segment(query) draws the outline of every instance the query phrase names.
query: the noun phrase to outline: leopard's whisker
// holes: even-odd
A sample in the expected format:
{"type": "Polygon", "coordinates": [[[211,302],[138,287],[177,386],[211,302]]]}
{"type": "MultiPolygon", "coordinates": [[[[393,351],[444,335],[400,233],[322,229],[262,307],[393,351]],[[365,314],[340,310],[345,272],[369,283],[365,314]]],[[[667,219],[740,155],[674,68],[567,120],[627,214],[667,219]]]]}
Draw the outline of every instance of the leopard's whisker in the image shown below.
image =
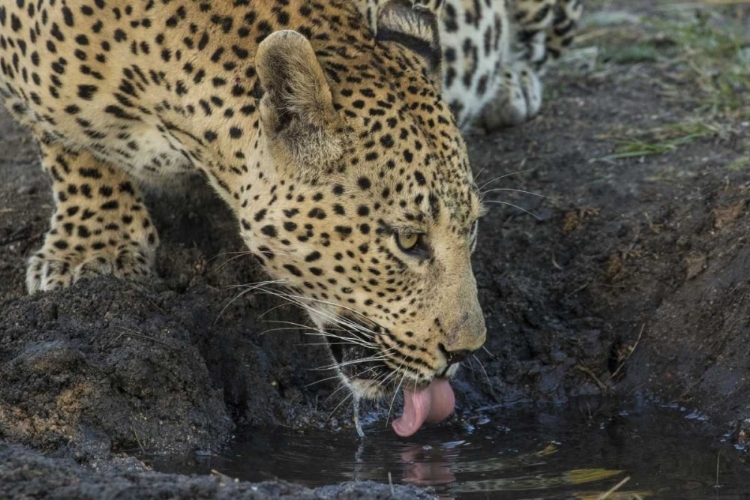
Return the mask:
{"type": "Polygon", "coordinates": [[[486,165],[480,169],[475,175],[474,173],[474,178],[475,180],[479,178],[483,172],[487,169],[487,167],[486,165]]]}
{"type": "Polygon", "coordinates": [[[342,340],[344,342],[348,342],[349,344],[358,345],[367,349],[374,350],[378,350],[379,346],[373,343],[367,343],[363,341],[359,341],[345,337],[337,335],[327,333],[313,332],[307,332],[306,335],[317,336],[342,340]]]}
{"type": "MultiPolygon", "coordinates": [[[[237,300],[248,293],[254,290],[259,289],[268,284],[270,282],[261,282],[250,286],[241,292],[236,296],[227,304],[224,307],[220,312],[215,321],[214,324],[216,324],[227,309],[229,307],[237,300]]],[[[275,282],[276,280],[272,280],[275,282]]]]}
{"type": "Polygon", "coordinates": [[[492,385],[489,378],[488,374],[483,364],[476,355],[472,355],[473,358],[477,361],[485,376],[487,384],[491,387],[492,385]]]}
{"type": "Polygon", "coordinates": [[[340,363],[334,363],[330,365],[320,367],[311,369],[311,371],[324,371],[331,370],[336,368],[340,369],[345,367],[354,365],[359,364],[381,361],[388,359],[387,356],[381,356],[377,357],[360,358],[356,360],[348,361],[340,363]]]}
{"type": "Polygon", "coordinates": [[[540,217],[530,211],[512,203],[504,201],[496,200],[487,200],[483,202],[485,203],[496,204],[500,204],[509,206],[517,209],[533,217],[538,221],[542,220],[540,217]]]}
{"type": "Polygon", "coordinates": [[[406,377],[406,372],[404,372],[399,383],[394,391],[389,407],[389,408],[386,419],[386,427],[388,424],[392,411],[393,405],[401,387],[406,377]]]}
{"type": "MultiPolygon", "coordinates": [[[[471,358],[467,358],[469,362],[469,365],[468,365],[471,370],[473,376],[476,372],[473,364],[473,360],[471,358]]],[[[457,370],[464,366],[464,363],[462,363],[457,366],[457,370]]]]}
{"type": "Polygon", "coordinates": [[[261,289],[261,292],[280,298],[287,301],[287,303],[295,305],[306,311],[311,315],[315,314],[323,316],[332,321],[336,321],[336,318],[324,311],[314,308],[308,304],[306,304],[302,301],[304,297],[301,298],[276,290],[261,289]]]}
{"type": "MultiPolygon", "coordinates": [[[[217,272],[223,268],[229,263],[235,260],[247,255],[246,253],[238,253],[238,255],[235,255],[229,258],[210,272],[214,273],[217,272]]],[[[214,257],[218,259],[218,256],[214,257]]],[[[210,259],[209,261],[206,262],[210,262],[210,259]]]]}
{"type": "MultiPolygon", "coordinates": [[[[314,308],[308,304],[303,302],[310,299],[306,297],[293,295],[292,294],[279,291],[262,290],[263,292],[285,299],[289,302],[297,305],[312,314],[316,314],[322,316],[332,322],[348,327],[348,328],[369,336],[375,336],[377,333],[370,330],[357,323],[350,322],[342,317],[323,310],[314,308]]],[[[316,300],[310,300],[314,302],[316,300]]]]}
{"type": "MultiPolygon", "coordinates": [[[[525,173],[530,172],[534,170],[533,168],[529,169],[521,170],[514,172],[508,173],[494,178],[488,181],[477,187],[477,190],[480,191],[485,187],[490,184],[497,181],[508,177],[525,173]]],[[[524,162],[525,164],[525,159],[524,162]]]]}
{"type": "Polygon", "coordinates": [[[334,409],[329,415],[326,419],[327,423],[330,419],[336,412],[341,406],[343,404],[350,398],[353,397],[354,393],[350,392],[334,409]]]}
{"type": "Polygon", "coordinates": [[[322,304],[345,310],[354,314],[360,317],[364,320],[368,322],[372,321],[361,313],[360,312],[346,306],[345,306],[320,299],[308,297],[293,295],[290,294],[289,296],[304,300],[308,300],[322,304]]]}
{"type": "Polygon", "coordinates": [[[336,379],[340,379],[342,377],[338,374],[318,380],[315,381],[305,385],[304,387],[307,388],[328,381],[336,379]]]}
{"type": "Polygon", "coordinates": [[[329,326],[324,330],[319,328],[315,326],[302,324],[294,322],[277,320],[268,320],[264,322],[285,325],[291,327],[288,329],[300,329],[304,330],[309,329],[322,333],[328,333],[329,331],[346,332],[351,331],[347,329],[329,326]]]}
{"type": "Polygon", "coordinates": [[[392,371],[382,376],[377,379],[376,380],[378,386],[381,387],[385,388],[386,384],[390,382],[391,379],[393,379],[398,376],[398,372],[392,371]]]}
{"type": "Polygon", "coordinates": [[[232,285],[226,286],[227,289],[238,288],[243,288],[261,286],[265,286],[275,284],[282,284],[287,281],[284,279],[276,279],[272,280],[266,280],[252,283],[232,285]]]}
{"type": "Polygon", "coordinates": [[[544,199],[550,199],[549,197],[541,194],[525,190],[512,188],[493,188],[479,193],[481,198],[484,199],[484,195],[495,192],[517,192],[537,197],[544,199]]]}
{"type": "MultiPolygon", "coordinates": [[[[263,290],[264,292],[284,299],[301,307],[311,313],[317,313],[330,321],[372,337],[378,334],[360,324],[352,322],[341,316],[326,312],[320,309],[314,309],[303,301],[321,302],[327,305],[336,305],[328,302],[312,299],[307,297],[294,295],[290,293],[276,290],[272,291],[267,290],[263,290]]],[[[342,308],[359,314],[359,313],[343,306],[342,308]]]]}
{"type": "Polygon", "coordinates": [[[323,402],[323,406],[325,406],[332,397],[336,394],[343,389],[347,388],[347,385],[342,381],[339,385],[323,402]]]}
{"type": "Polygon", "coordinates": [[[401,379],[400,379],[399,383],[394,391],[394,393],[390,403],[389,408],[386,419],[386,427],[389,421],[392,409],[395,399],[402,384],[406,377],[408,372],[405,370],[402,371],[402,368],[405,362],[405,358],[402,359],[397,368],[392,372],[395,374],[402,373],[401,379]]]}

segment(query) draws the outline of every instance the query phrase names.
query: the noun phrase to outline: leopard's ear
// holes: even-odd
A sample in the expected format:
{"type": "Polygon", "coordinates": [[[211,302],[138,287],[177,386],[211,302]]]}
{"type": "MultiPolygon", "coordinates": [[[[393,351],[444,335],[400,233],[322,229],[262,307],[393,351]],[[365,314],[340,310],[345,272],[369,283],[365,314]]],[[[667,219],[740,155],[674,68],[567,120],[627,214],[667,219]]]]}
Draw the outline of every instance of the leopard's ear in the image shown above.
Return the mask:
{"type": "Polygon", "coordinates": [[[263,91],[263,96],[260,103],[260,114],[263,131],[271,146],[273,154],[284,156],[287,163],[304,168],[321,167],[334,161],[340,157],[344,146],[343,121],[334,108],[330,87],[309,41],[297,31],[286,30],[272,33],[260,43],[255,59],[256,68],[263,91]]]}
{"type": "Polygon", "coordinates": [[[376,41],[383,43],[394,42],[403,45],[421,57],[425,63],[428,75],[440,90],[442,75],[441,61],[442,57],[438,25],[438,20],[442,10],[443,0],[390,0],[379,9],[377,14],[376,33],[376,41]]]}

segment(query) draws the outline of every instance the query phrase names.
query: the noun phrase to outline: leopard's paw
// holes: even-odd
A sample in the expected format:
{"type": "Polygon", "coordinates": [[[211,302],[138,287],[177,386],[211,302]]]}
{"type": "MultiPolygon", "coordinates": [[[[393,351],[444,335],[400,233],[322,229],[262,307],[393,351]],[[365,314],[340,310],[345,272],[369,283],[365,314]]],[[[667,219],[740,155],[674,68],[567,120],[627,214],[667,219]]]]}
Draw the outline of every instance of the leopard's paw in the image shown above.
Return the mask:
{"type": "Polygon", "coordinates": [[[110,234],[106,240],[84,241],[79,240],[67,241],[59,237],[59,232],[52,234],[52,230],[47,236],[44,246],[29,259],[26,278],[28,293],[65,288],[82,279],[111,274],[119,278],[141,281],[153,275],[155,256],[158,240],[154,230],[144,240],[125,239],[119,240],[110,234]]]}

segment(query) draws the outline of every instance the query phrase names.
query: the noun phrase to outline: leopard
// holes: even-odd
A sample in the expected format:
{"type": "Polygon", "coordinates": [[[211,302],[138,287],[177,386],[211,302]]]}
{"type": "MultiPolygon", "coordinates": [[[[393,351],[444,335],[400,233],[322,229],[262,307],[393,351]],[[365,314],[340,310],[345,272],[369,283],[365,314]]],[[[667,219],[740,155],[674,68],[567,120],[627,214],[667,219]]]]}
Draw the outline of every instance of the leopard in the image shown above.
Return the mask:
{"type": "MultiPolygon", "coordinates": [[[[520,124],[537,116],[541,110],[543,89],[542,79],[552,61],[559,59],[573,42],[584,7],[583,0],[438,0],[439,19],[438,27],[442,53],[443,78],[441,83],[445,99],[454,114],[459,127],[466,132],[482,129],[490,131],[520,124]]],[[[383,0],[356,0],[373,30],[377,30],[383,0]]]]}
{"type": "MultiPolygon", "coordinates": [[[[159,236],[143,198],[144,187],[169,187],[174,179],[193,173],[202,176],[234,214],[240,239],[286,296],[307,311],[314,329],[326,338],[338,375],[356,399],[377,399],[403,392],[405,413],[391,424],[401,437],[415,433],[423,423],[443,420],[453,409],[455,397],[449,383],[463,360],[483,346],[487,333],[471,262],[479,217],[486,212],[476,186],[461,126],[482,113],[450,104],[461,94],[450,82],[450,70],[473,56],[474,96],[484,73],[481,53],[451,60],[450,51],[459,52],[449,28],[451,11],[465,6],[451,0],[392,0],[373,7],[354,0],[13,0],[0,4],[0,99],[13,117],[31,131],[39,146],[41,166],[50,178],[55,206],[41,248],[27,261],[26,284],[30,294],[68,288],[76,282],[104,275],[145,282],[153,278],[159,236]]],[[[502,38],[507,18],[493,13],[491,38],[502,38]]],[[[559,24],[540,24],[538,34],[559,24]]]]}

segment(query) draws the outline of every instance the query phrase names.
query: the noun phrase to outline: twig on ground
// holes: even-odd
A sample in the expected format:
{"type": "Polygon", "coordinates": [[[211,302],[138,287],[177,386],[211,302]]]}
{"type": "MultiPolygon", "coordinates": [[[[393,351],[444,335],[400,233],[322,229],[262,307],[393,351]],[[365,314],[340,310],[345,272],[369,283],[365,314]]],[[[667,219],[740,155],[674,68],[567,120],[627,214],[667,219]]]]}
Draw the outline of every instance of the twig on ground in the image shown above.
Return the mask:
{"type": "Polygon", "coordinates": [[[134,425],[133,424],[131,420],[131,430],[132,430],[135,437],[137,443],[141,452],[141,453],[145,454],[145,449],[140,440],[134,425]]]}
{"type": "Polygon", "coordinates": [[[608,390],[607,386],[603,383],[593,371],[587,367],[583,365],[579,364],[580,365],[576,365],[576,368],[590,377],[595,382],[602,392],[606,392],[608,390]]]}
{"type": "Polygon", "coordinates": [[[231,481],[235,481],[236,482],[237,480],[231,477],[226,475],[215,469],[210,469],[210,474],[218,477],[224,479],[231,481]]]}
{"type": "Polygon", "coordinates": [[[628,353],[626,357],[612,374],[611,377],[613,379],[615,378],[625,365],[626,363],[632,355],[639,344],[643,334],[645,327],[645,322],[641,328],[639,335],[634,345],[630,348],[628,353]]]}
{"type": "Polygon", "coordinates": [[[128,328],[120,326],[115,326],[115,328],[119,329],[120,333],[112,338],[109,339],[102,344],[102,348],[105,348],[111,344],[117,342],[121,337],[126,336],[134,337],[152,341],[172,349],[176,349],[177,347],[172,345],[169,343],[128,328]]]}
{"type": "Polygon", "coordinates": [[[597,500],[605,500],[611,496],[612,494],[616,492],[630,480],[630,477],[626,477],[616,485],[612,488],[598,497],[597,500]]]}
{"type": "Polygon", "coordinates": [[[587,288],[591,283],[593,281],[588,281],[583,285],[565,296],[565,299],[568,299],[576,295],[587,288]]]}
{"type": "Polygon", "coordinates": [[[719,483],[720,460],[720,452],[717,453],[716,468],[716,475],[715,488],[718,489],[721,487],[719,483]]]}

